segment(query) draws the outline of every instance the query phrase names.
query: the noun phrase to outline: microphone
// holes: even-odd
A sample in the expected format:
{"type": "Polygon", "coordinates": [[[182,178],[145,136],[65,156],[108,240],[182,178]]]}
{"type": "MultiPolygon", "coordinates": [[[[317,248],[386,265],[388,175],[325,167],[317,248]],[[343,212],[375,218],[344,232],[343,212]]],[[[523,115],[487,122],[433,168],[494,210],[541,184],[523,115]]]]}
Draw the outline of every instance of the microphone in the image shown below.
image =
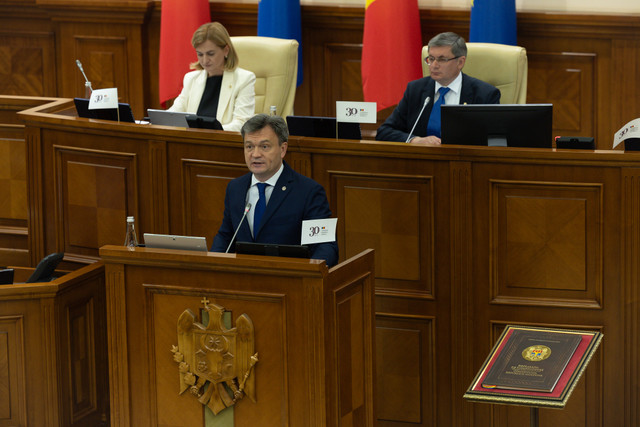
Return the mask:
{"type": "Polygon", "coordinates": [[[243,215],[240,222],[239,223],[228,246],[225,252],[226,253],[228,253],[235,238],[245,218],[251,207],[252,206],[250,202],[247,202],[246,206],[245,206],[243,215]]]}
{"type": "Polygon", "coordinates": [[[79,59],[76,59],[76,63],[78,67],[85,79],[85,86],[89,87],[89,88],[92,92],[93,90],[91,86],[91,82],[88,79],[83,69],[83,67],[79,59]]]}
{"type": "Polygon", "coordinates": [[[408,143],[410,140],[413,132],[423,112],[430,100],[430,98],[428,95],[425,100],[422,108],[409,134],[405,143],[408,143]]]}

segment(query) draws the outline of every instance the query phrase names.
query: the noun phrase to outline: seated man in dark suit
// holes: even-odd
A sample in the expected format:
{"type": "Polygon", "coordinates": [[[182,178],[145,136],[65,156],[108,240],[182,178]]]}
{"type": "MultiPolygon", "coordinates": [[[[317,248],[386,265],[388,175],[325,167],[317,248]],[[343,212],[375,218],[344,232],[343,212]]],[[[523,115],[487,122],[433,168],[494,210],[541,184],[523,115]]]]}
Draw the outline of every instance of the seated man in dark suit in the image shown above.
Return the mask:
{"type": "Polygon", "coordinates": [[[393,112],[377,131],[376,140],[418,143],[433,145],[440,145],[440,104],[498,104],[500,100],[500,91],[492,85],[469,76],[461,72],[466,60],[467,48],[463,38],[452,32],[445,32],[437,35],[429,41],[428,48],[429,54],[426,59],[430,72],[430,76],[410,82],[402,98],[393,112]],[[423,104],[429,99],[426,106],[423,104]]]}
{"type": "MultiPolygon", "coordinates": [[[[225,252],[230,243],[234,233],[242,220],[246,204],[251,202],[251,208],[239,229],[235,241],[299,245],[301,241],[302,220],[306,220],[330,218],[331,212],[325,192],[321,185],[311,179],[297,173],[283,160],[287,150],[288,131],[286,123],[281,117],[258,114],[247,121],[240,130],[244,141],[245,161],[251,173],[242,176],[231,181],[227,186],[223,222],[213,242],[211,250],[215,252],[225,252]],[[265,200],[266,207],[259,199],[265,200]]],[[[311,259],[324,259],[329,267],[338,263],[338,245],[333,242],[310,245],[311,259]]]]}

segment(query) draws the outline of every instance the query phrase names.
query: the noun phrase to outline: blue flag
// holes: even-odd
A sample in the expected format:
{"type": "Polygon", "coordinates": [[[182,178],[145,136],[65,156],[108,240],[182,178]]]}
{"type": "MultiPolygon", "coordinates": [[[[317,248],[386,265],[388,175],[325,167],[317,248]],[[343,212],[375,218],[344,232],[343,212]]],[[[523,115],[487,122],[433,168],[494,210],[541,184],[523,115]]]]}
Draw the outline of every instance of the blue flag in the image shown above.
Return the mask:
{"type": "Polygon", "coordinates": [[[471,7],[469,42],[478,42],[497,43],[511,45],[517,45],[516,28],[516,15],[515,0],[472,0],[471,7]]]}
{"type": "Polygon", "coordinates": [[[298,51],[298,68],[297,85],[301,84],[303,79],[301,37],[301,15],[300,0],[260,0],[258,7],[258,25],[257,32],[258,36],[272,37],[297,40],[299,44],[298,51]]]}

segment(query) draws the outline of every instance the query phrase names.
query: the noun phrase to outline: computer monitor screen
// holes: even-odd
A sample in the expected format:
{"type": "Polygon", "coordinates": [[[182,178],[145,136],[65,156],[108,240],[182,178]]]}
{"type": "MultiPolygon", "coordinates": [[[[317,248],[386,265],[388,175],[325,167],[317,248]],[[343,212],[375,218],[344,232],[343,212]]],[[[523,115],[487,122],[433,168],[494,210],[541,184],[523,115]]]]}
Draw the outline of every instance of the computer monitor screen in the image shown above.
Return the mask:
{"type": "MultiPolygon", "coordinates": [[[[336,138],[336,118],[328,117],[302,116],[287,116],[286,119],[290,135],[323,138],[336,138]]],[[[361,140],[361,131],[359,123],[347,122],[338,122],[337,137],[341,139],[348,139],[361,140]]]]}
{"type": "Polygon", "coordinates": [[[442,105],[441,116],[441,144],[474,145],[518,147],[552,148],[552,104],[474,104],[456,105],[442,105]]]}
{"type": "Polygon", "coordinates": [[[158,125],[180,127],[189,127],[186,118],[190,113],[173,111],[153,109],[147,109],[149,120],[153,125],[158,125]]]}
{"type": "Polygon", "coordinates": [[[171,235],[162,234],[144,233],[144,242],[146,247],[151,248],[169,249],[192,250],[206,252],[208,249],[207,243],[205,237],[195,236],[171,235]]]}
{"type": "Polygon", "coordinates": [[[74,98],[74,102],[78,116],[78,117],[98,119],[133,123],[135,122],[130,105],[125,103],[118,103],[118,109],[114,108],[108,109],[89,109],[89,99],[83,98],[74,98]]]}

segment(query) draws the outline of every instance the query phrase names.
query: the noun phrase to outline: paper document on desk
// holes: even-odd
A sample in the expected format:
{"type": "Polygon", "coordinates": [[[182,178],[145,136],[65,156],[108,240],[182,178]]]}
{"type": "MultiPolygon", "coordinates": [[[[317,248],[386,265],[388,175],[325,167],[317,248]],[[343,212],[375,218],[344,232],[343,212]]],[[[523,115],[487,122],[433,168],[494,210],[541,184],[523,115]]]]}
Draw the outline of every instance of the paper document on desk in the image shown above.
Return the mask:
{"type": "Polygon", "coordinates": [[[301,245],[309,244],[314,244],[319,243],[332,242],[336,240],[336,232],[337,218],[325,218],[327,219],[309,220],[302,221],[301,245]]]}
{"type": "Polygon", "coordinates": [[[88,109],[90,110],[97,109],[114,109],[118,108],[118,101],[117,88],[109,88],[107,89],[99,89],[93,90],[90,97],[88,109]]]}
{"type": "Polygon", "coordinates": [[[616,132],[614,136],[613,149],[623,141],[630,138],[640,138],[640,117],[631,121],[624,125],[621,129],[616,132]]]}

